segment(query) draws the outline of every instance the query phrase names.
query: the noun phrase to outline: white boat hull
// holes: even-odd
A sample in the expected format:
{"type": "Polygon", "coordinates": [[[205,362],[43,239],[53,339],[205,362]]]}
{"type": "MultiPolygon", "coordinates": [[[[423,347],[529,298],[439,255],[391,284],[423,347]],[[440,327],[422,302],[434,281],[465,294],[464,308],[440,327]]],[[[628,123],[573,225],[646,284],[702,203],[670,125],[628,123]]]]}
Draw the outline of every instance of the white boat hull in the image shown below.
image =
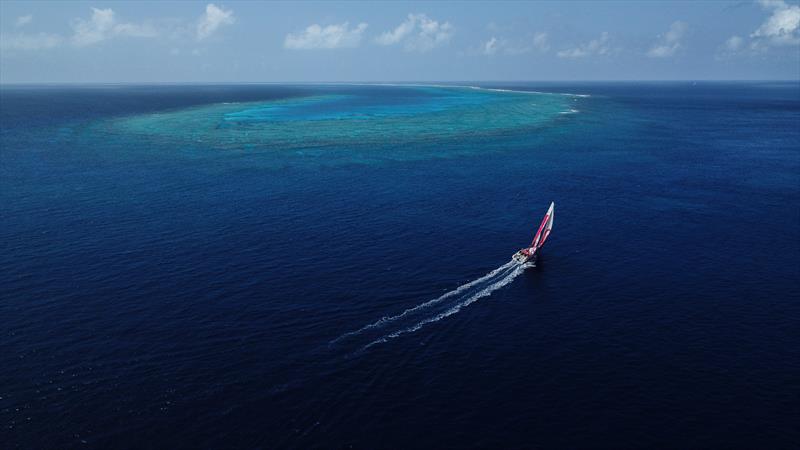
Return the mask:
{"type": "Polygon", "coordinates": [[[536,258],[536,254],[526,254],[521,250],[514,254],[512,257],[513,260],[521,264],[523,264],[529,262],[535,262],[536,258]]]}

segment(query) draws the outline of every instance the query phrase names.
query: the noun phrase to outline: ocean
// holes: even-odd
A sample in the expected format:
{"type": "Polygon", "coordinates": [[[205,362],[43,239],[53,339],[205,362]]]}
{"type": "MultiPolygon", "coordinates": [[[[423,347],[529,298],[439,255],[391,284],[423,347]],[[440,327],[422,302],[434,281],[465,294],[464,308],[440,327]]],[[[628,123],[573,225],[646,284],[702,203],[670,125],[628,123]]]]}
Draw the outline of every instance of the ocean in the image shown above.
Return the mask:
{"type": "Polygon", "coordinates": [[[465,83],[461,85],[3,85],[0,91],[0,440],[3,448],[763,448],[800,447],[800,131],[800,82],[465,83]],[[512,254],[528,243],[551,201],[555,202],[554,229],[534,268],[508,264],[512,254]]]}

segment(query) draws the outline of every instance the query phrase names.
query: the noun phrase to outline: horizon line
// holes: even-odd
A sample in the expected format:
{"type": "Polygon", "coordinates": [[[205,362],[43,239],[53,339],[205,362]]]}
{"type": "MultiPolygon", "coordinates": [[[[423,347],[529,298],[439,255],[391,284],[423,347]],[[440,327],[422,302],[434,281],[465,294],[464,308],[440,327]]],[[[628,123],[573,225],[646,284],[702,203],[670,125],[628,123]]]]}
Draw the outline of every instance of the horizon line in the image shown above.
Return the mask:
{"type": "Polygon", "coordinates": [[[565,80],[545,79],[491,80],[409,80],[399,81],[395,80],[367,81],[360,80],[342,81],[327,81],[323,80],[307,81],[24,81],[6,82],[0,81],[0,86],[29,85],[177,85],[256,85],[260,84],[269,85],[348,85],[359,84],[363,85],[400,84],[442,83],[446,84],[465,83],[638,83],[702,82],[713,82],[717,83],[732,82],[788,82],[800,84],[800,79],[695,79],[687,78],[685,79],[585,79],[565,80]]]}

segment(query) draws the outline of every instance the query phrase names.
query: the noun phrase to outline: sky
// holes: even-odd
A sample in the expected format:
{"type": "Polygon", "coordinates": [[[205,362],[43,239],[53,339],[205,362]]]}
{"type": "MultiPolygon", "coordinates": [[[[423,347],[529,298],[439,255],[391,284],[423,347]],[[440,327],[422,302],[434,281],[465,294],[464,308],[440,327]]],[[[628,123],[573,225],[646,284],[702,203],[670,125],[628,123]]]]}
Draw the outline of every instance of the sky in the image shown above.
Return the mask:
{"type": "Polygon", "coordinates": [[[365,2],[147,1],[0,1],[0,83],[293,82],[489,81],[664,80],[800,80],[800,6],[797,1],[775,0],[745,1],[676,1],[466,2],[365,2]]]}

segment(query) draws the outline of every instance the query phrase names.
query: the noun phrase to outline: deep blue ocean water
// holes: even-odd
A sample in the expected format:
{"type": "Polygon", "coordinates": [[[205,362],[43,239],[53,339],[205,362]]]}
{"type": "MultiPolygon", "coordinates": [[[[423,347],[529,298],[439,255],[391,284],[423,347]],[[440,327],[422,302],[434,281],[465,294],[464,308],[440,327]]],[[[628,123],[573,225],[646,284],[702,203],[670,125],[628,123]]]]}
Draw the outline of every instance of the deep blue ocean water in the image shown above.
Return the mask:
{"type": "Polygon", "coordinates": [[[227,448],[797,448],[800,444],[800,125],[800,83],[520,83],[483,86],[531,93],[430,86],[194,85],[2,86],[0,95],[0,447],[11,448],[227,448]],[[555,227],[536,268],[504,267],[513,252],[527,243],[551,200],[556,202],[555,227]]]}

